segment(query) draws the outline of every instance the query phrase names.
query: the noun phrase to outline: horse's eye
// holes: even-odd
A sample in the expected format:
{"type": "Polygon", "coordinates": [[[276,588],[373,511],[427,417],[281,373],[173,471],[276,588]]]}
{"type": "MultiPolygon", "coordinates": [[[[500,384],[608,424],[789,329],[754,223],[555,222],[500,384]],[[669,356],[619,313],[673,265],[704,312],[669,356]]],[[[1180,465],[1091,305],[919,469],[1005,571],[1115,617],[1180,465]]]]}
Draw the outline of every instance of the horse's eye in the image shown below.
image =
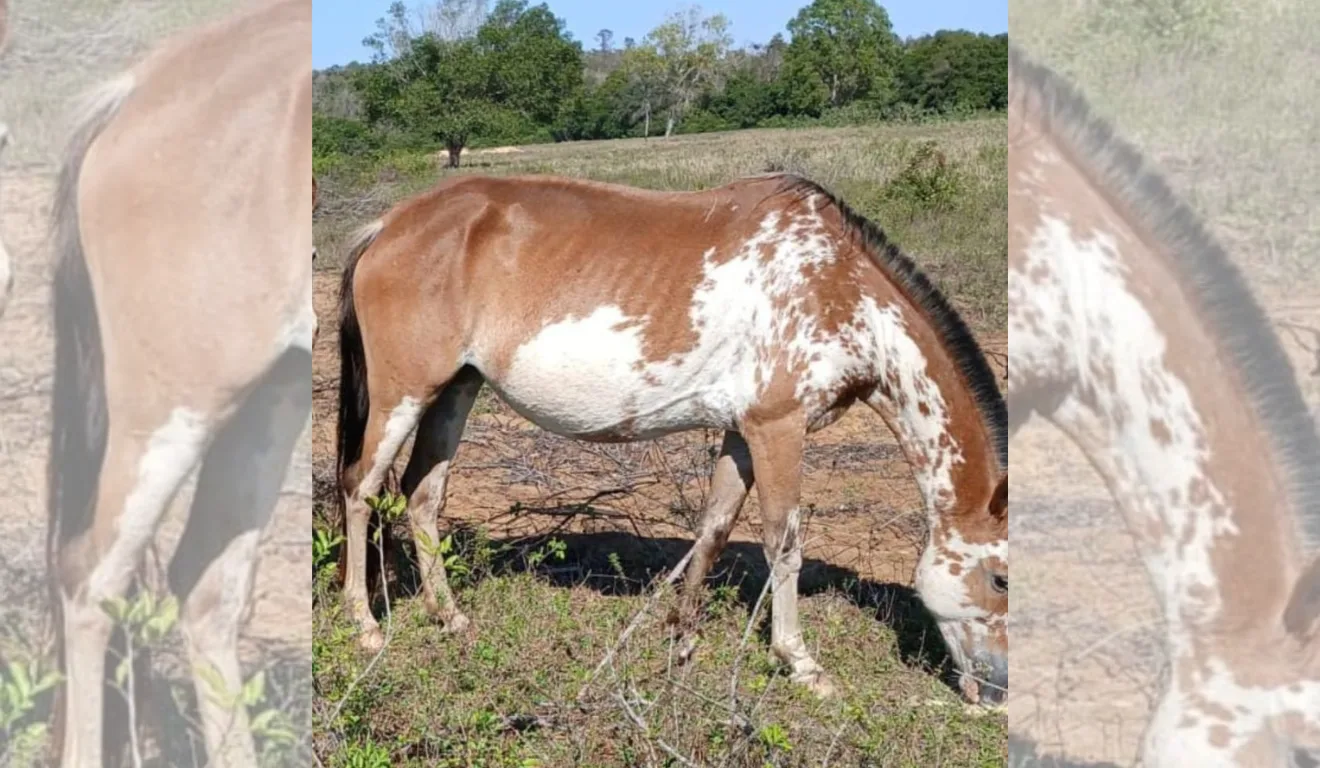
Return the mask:
{"type": "Polygon", "coordinates": [[[1320,750],[1311,750],[1299,748],[1293,750],[1291,764],[1295,768],[1317,768],[1320,764],[1320,750]]]}
{"type": "Polygon", "coordinates": [[[1007,593],[1008,589],[1008,577],[1006,576],[996,575],[992,577],[992,588],[999,593],[1007,593]]]}

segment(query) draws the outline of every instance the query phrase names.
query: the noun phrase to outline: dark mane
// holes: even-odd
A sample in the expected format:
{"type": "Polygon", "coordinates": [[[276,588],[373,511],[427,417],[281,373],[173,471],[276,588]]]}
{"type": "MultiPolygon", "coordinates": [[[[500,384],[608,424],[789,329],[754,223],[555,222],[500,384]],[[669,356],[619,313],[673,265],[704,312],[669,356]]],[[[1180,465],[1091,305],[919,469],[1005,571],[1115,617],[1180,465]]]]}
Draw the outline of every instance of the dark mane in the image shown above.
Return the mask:
{"type": "Polygon", "coordinates": [[[864,244],[866,251],[881,270],[896,282],[904,293],[927,313],[936,331],[946,344],[957,368],[972,392],[976,404],[993,437],[996,456],[1001,472],[1008,470],[1008,438],[1006,406],[994,375],[974,337],[958,313],[918,267],[915,262],[892,243],[878,226],[857,213],[835,195],[818,184],[800,176],[785,174],[779,192],[803,198],[820,194],[839,212],[846,228],[864,244]]]}
{"type": "Polygon", "coordinates": [[[1016,46],[1009,46],[1010,100],[1032,99],[1031,108],[1041,114],[1048,132],[1086,166],[1081,170],[1120,201],[1125,213],[1158,239],[1180,281],[1244,383],[1251,406],[1265,426],[1271,442],[1283,462],[1289,494],[1296,507],[1308,549],[1320,548],[1320,440],[1290,364],[1267,318],[1224,249],[1203,226],[1197,214],[1176,195],[1158,171],[1150,165],[1136,148],[1117,136],[1107,122],[1093,114],[1089,104],[1077,89],[1053,71],[1028,59],[1016,46]]]}

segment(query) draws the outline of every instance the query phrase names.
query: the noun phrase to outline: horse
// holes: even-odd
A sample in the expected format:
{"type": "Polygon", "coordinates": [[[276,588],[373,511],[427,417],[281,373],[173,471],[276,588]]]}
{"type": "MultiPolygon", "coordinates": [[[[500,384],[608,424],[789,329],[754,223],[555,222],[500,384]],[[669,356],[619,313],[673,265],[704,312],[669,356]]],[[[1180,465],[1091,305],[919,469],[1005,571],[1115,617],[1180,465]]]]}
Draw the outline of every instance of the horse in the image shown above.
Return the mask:
{"type": "Polygon", "coordinates": [[[1145,766],[1316,766],[1320,745],[1320,646],[1315,637],[1319,562],[1306,571],[1307,552],[1320,548],[1320,444],[1291,367],[1270,325],[1226,253],[1150,164],[1096,115],[1075,87],[1013,46],[1009,62],[1009,434],[1034,414],[1045,419],[1077,445],[1103,478],[1135,539],[1164,614],[1169,662],[1159,700],[1143,734],[1140,757],[1145,766]]]}
{"type": "Polygon", "coordinates": [[[452,632],[468,628],[434,552],[450,467],[475,398],[485,384],[531,423],[558,435],[594,442],[634,442],[701,427],[723,430],[723,441],[686,575],[682,617],[684,646],[695,646],[700,591],[754,484],[761,504],[764,554],[771,568],[772,650],[796,682],[827,698],[837,687],[804,645],[797,609],[801,473],[805,436],[832,424],[859,400],[876,411],[896,437],[921,489],[929,531],[914,583],[949,647],[965,698],[996,707],[1007,689],[1007,439],[1005,407],[992,371],[963,320],[916,266],[882,232],[821,186],[793,175],[766,173],[703,192],[670,193],[544,176],[451,178],[397,206],[356,233],[341,283],[340,369],[337,464],[346,541],[343,593],[364,649],[381,649],[385,640],[368,604],[365,569],[369,506],[410,433],[417,437],[400,484],[419,554],[425,607],[452,632]]]}
{"type": "Polygon", "coordinates": [[[113,627],[102,603],[125,594],[164,513],[189,474],[200,467],[184,533],[168,569],[169,587],[181,600],[179,621],[190,659],[209,765],[255,766],[256,757],[246,711],[233,701],[243,685],[237,649],[238,632],[251,595],[259,539],[272,514],[297,439],[310,417],[312,320],[311,264],[295,257],[311,248],[310,199],[311,80],[308,59],[312,7],[308,0],[272,0],[167,40],[133,68],[95,90],[66,150],[53,213],[56,266],[53,289],[55,344],[49,484],[48,562],[64,687],[57,701],[54,747],[62,766],[102,766],[105,655],[113,627]]]}

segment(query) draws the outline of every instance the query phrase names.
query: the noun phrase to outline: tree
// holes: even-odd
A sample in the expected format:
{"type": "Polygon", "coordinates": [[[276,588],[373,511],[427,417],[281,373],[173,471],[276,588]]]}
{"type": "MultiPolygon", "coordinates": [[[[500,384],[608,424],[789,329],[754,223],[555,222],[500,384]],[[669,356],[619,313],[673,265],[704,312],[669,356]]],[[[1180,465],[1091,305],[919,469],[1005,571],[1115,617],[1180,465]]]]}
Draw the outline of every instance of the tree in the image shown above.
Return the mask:
{"type": "Polygon", "coordinates": [[[993,109],[1005,109],[1007,104],[1007,35],[992,36],[962,31],[941,30],[933,34],[912,40],[906,44],[898,72],[898,87],[901,100],[927,110],[947,112],[993,109]]]}
{"type": "Polygon", "coordinates": [[[608,29],[601,29],[595,37],[599,44],[598,50],[603,54],[607,54],[611,52],[612,48],[612,43],[614,35],[613,31],[608,29]]]}
{"type": "Polygon", "coordinates": [[[873,0],[814,0],[787,25],[793,39],[785,52],[785,73],[790,100],[802,111],[818,111],[825,106],[838,107],[859,100],[866,100],[879,104],[890,102],[894,95],[894,73],[900,54],[900,48],[887,12],[873,0]]]}
{"type": "Polygon", "coordinates": [[[704,18],[700,8],[694,6],[685,13],[673,13],[665,23],[648,33],[645,44],[654,51],[660,62],[667,113],[666,137],[671,136],[677,123],[706,88],[714,86],[732,41],[729,31],[730,23],[722,13],[704,18]]]}
{"type": "Polygon", "coordinates": [[[580,43],[573,41],[562,19],[556,18],[545,3],[530,8],[527,0],[500,0],[475,38],[487,72],[485,95],[490,101],[519,113],[531,122],[549,126],[557,117],[561,106],[574,92],[583,86],[583,56],[580,43]]]}
{"type": "MultiPolygon", "coordinates": [[[[456,40],[412,26],[402,3],[395,3],[371,40],[377,52],[376,63],[354,76],[354,87],[360,97],[367,123],[396,129],[420,142],[443,145],[449,152],[449,166],[458,167],[462,151],[478,136],[525,136],[536,130],[549,130],[559,117],[564,104],[582,88],[582,48],[566,34],[563,23],[544,4],[532,7],[524,0],[500,0],[473,36],[456,40]]],[[[451,1],[449,8],[484,7],[484,3],[451,1]]]]}
{"type": "Polygon", "coordinates": [[[656,50],[649,46],[639,46],[625,50],[619,71],[625,82],[626,100],[632,107],[628,118],[634,121],[640,119],[644,121],[644,136],[649,138],[651,119],[656,110],[663,108],[665,93],[665,73],[664,64],[656,50]]]}

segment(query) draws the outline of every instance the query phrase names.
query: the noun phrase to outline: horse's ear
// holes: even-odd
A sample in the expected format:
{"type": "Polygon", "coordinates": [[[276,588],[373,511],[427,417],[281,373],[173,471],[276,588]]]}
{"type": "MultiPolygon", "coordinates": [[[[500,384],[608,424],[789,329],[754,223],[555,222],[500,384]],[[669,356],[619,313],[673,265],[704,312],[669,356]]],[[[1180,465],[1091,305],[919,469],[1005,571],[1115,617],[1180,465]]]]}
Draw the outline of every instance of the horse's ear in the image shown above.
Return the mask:
{"type": "Polygon", "coordinates": [[[989,512],[992,518],[998,521],[1006,521],[1007,517],[1008,493],[1008,476],[1004,475],[997,484],[989,504],[989,512]]]}
{"type": "Polygon", "coordinates": [[[1318,556],[1296,582],[1283,615],[1283,622],[1288,633],[1299,638],[1306,638],[1311,634],[1320,618],[1320,556],[1318,556]]]}

